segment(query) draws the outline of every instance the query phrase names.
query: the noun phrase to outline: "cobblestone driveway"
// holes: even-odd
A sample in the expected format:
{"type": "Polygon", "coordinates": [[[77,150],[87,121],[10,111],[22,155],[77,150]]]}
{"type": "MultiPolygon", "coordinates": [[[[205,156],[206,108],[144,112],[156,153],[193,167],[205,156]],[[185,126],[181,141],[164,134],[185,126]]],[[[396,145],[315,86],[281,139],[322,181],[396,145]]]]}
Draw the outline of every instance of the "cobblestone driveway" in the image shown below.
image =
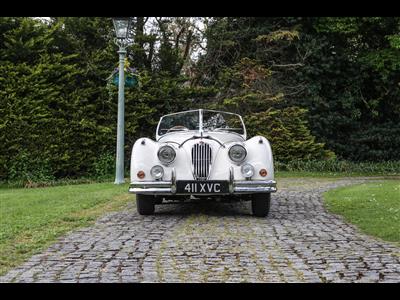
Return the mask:
{"type": "Polygon", "coordinates": [[[0,278],[0,282],[14,281],[19,282],[400,282],[400,249],[391,244],[378,241],[361,233],[352,226],[347,224],[339,217],[326,212],[321,201],[321,193],[325,190],[358,181],[354,179],[334,182],[312,182],[301,187],[282,189],[273,195],[270,215],[266,218],[256,218],[250,215],[250,202],[234,203],[195,202],[182,205],[167,205],[157,206],[155,216],[140,216],[133,205],[124,211],[110,214],[100,219],[94,226],[76,231],[60,240],[41,254],[33,256],[29,261],[0,278]]]}

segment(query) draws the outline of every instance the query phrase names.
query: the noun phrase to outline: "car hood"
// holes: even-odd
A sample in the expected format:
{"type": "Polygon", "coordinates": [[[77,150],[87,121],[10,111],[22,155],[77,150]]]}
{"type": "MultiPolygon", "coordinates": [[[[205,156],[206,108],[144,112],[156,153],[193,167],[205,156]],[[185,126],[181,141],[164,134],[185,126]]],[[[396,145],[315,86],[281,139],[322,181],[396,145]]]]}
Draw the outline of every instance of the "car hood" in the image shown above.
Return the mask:
{"type": "MultiPolygon", "coordinates": [[[[211,163],[210,172],[213,172],[214,167],[218,158],[225,157],[224,153],[227,152],[231,145],[235,143],[243,143],[245,142],[242,136],[233,133],[211,132],[204,132],[202,138],[200,138],[201,134],[198,132],[193,131],[191,132],[184,132],[167,134],[158,140],[159,145],[165,144],[169,144],[175,148],[177,158],[174,163],[175,168],[181,173],[183,169],[190,168],[190,174],[194,173],[194,167],[192,162],[193,151],[199,155],[205,155],[205,148],[194,150],[194,146],[197,144],[208,144],[212,153],[210,153],[211,163]],[[200,137],[193,139],[194,136],[200,137]]],[[[214,171],[218,172],[218,169],[214,171]]]]}

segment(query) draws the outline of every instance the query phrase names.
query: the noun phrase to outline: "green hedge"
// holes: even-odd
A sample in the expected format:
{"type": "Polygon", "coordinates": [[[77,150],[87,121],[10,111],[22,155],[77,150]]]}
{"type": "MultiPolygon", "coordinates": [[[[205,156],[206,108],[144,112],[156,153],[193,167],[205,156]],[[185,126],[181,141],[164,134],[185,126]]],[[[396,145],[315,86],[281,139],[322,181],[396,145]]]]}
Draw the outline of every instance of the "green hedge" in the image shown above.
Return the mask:
{"type": "Polygon", "coordinates": [[[334,152],[325,149],[324,144],[316,142],[314,137],[308,128],[305,118],[306,114],[306,110],[294,107],[278,109],[271,109],[267,111],[244,116],[244,120],[249,137],[257,135],[261,135],[266,137],[270,141],[274,157],[278,160],[284,162],[299,159],[326,159],[335,157],[334,152]]]}
{"type": "Polygon", "coordinates": [[[275,169],[278,171],[289,171],[312,172],[323,172],[344,173],[342,174],[351,173],[367,174],[386,175],[400,175],[400,161],[372,162],[354,162],[345,160],[331,159],[326,160],[296,160],[285,162],[275,161],[275,169]]]}

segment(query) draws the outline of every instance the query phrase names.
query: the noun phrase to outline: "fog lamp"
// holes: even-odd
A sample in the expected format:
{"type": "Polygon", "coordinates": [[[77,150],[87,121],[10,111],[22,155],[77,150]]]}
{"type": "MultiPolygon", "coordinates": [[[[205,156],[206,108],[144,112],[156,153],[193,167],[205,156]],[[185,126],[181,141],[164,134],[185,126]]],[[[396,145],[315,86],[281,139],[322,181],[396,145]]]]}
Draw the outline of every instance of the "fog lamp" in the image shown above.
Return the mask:
{"type": "Polygon", "coordinates": [[[152,167],[150,172],[152,177],[157,180],[157,179],[161,179],[162,178],[164,174],[164,170],[163,170],[162,166],[157,165],[152,167]]]}
{"type": "Polygon", "coordinates": [[[243,165],[242,165],[241,169],[241,173],[242,173],[244,177],[249,178],[253,176],[254,174],[254,167],[250,164],[245,164],[243,165]]]}

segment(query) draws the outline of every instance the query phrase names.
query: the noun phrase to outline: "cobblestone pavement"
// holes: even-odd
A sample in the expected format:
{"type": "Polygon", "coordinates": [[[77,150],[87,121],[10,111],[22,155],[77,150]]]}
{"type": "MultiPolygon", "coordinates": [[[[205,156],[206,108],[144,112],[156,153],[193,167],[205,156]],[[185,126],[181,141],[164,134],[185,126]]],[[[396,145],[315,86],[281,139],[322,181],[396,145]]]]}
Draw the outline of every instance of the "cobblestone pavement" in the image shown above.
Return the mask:
{"type": "Polygon", "coordinates": [[[139,216],[133,204],[125,211],[109,214],[98,220],[94,226],[78,230],[64,237],[41,254],[33,256],[27,262],[0,278],[0,282],[205,282],[400,282],[400,248],[362,234],[354,227],[345,223],[342,218],[326,212],[321,201],[321,193],[327,189],[362,181],[362,179],[351,179],[332,182],[310,182],[299,187],[281,189],[272,196],[271,211],[267,219],[250,216],[250,202],[232,203],[198,202],[156,206],[156,214],[152,216],[139,216]]]}

